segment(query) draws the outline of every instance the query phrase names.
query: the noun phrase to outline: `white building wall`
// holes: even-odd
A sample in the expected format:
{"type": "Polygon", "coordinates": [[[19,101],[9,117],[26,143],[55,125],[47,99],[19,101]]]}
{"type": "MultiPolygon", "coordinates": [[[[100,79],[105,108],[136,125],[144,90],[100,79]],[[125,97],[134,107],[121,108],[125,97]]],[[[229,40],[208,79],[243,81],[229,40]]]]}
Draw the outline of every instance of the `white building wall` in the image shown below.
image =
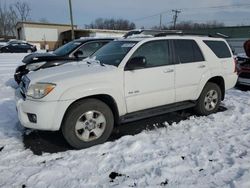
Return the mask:
{"type": "Polygon", "coordinates": [[[27,41],[47,41],[56,42],[58,39],[58,31],[57,29],[47,28],[37,28],[29,27],[25,27],[24,29],[25,37],[27,41]]]}
{"type": "Polygon", "coordinates": [[[117,37],[118,38],[123,36],[125,34],[118,33],[104,32],[93,32],[95,33],[91,33],[90,36],[91,37],[101,37],[99,38],[104,37],[117,37]]]}

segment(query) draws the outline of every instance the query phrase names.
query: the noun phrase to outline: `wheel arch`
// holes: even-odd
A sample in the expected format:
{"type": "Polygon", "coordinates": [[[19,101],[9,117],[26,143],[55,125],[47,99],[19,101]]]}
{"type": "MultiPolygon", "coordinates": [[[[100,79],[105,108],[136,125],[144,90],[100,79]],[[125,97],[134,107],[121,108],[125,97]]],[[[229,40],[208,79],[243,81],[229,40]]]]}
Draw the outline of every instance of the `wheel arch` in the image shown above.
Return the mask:
{"type": "Polygon", "coordinates": [[[222,102],[223,101],[225,97],[225,82],[223,77],[221,76],[216,76],[212,77],[208,79],[200,90],[199,93],[199,97],[201,93],[204,88],[208,82],[217,84],[220,88],[221,90],[221,95],[222,93],[221,98],[222,102]]]}
{"type": "Polygon", "coordinates": [[[80,102],[87,99],[96,99],[101,101],[105,103],[111,110],[114,116],[114,125],[120,124],[119,123],[119,112],[117,104],[115,100],[112,96],[105,94],[95,94],[97,95],[93,95],[85,97],[80,98],[74,101],[69,105],[64,114],[62,120],[60,128],[61,129],[63,121],[64,122],[66,115],[70,110],[74,104],[78,103],[82,103],[80,102]]]}

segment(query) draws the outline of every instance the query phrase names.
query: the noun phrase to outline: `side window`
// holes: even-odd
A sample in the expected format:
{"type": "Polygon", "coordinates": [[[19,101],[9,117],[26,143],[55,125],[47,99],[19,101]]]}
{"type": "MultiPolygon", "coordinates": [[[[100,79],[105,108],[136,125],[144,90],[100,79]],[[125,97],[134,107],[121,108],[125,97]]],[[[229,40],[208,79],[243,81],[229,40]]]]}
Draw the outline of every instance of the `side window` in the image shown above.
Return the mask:
{"type": "Polygon", "coordinates": [[[209,41],[204,40],[203,42],[211,49],[218,58],[230,58],[231,56],[231,55],[230,51],[228,47],[225,43],[226,42],[220,41],[209,41]]]}
{"type": "Polygon", "coordinates": [[[82,52],[82,55],[78,56],[81,57],[88,57],[98,50],[100,48],[106,44],[107,43],[99,42],[90,42],[92,43],[87,43],[83,45],[80,49],[77,50],[82,52]]]}
{"type": "Polygon", "coordinates": [[[169,42],[165,40],[163,41],[154,41],[143,44],[132,56],[131,58],[136,57],[144,56],[146,59],[147,64],[146,67],[154,67],[166,65],[171,64],[170,61],[169,42]]]}
{"type": "Polygon", "coordinates": [[[179,63],[188,63],[199,62],[204,61],[204,58],[199,47],[195,41],[193,40],[174,40],[175,55],[179,63]]]}

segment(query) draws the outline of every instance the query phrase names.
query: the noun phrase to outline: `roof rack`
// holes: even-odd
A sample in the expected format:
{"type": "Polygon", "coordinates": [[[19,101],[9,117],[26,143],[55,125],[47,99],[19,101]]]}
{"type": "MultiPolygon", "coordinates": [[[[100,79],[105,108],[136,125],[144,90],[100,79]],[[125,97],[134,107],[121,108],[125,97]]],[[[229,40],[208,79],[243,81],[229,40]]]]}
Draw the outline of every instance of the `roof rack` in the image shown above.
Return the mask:
{"type": "Polygon", "coordinates": [[[210,34],[207,34],[193,33],[176,32],[163,32],[155,35],[153,36],[155,37],[162,37],[172,35],[187,36],[202,36],[213,37],[217,37],[210,34]]]}
{"type": "Polygon", "coordinates": [[[142,38],[142,36],[147,37],[161,37],[174,35],[185,36],[202,36],[218,38],[228,38],[230,37],[221,33],[209,34],[211,33],[206,34],[196,33],[188,32],[184,32],[180,30],[154,30],[144,29],[140,29],[138,30],[134,30],[130,31],[124,35],[124,38],[128,38],[134,36],[134,37],[138,37],[142,38]]]}
{"type": "Polygon", "coordinates": [[[134,35],[136,38],[136,35],[145,36],[149,36],[153,37],[161,33],[173,33],[182,32],[178,30],[162,30],[146,29],[136,29],[134,30],[129,31],[122,37],[127,38],[128,38],[134,35]]]}

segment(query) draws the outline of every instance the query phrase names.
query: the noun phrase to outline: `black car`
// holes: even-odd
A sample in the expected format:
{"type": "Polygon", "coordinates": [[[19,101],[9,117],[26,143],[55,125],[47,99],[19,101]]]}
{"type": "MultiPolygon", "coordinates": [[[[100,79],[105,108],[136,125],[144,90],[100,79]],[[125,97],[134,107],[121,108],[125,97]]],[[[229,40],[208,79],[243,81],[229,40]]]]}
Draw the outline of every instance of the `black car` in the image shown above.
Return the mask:
{"type": "Polygon", "coordinates": [[[37,51],[36,46],[35,46],[24,41],[22,41],[14,40],[9,42],[5,45],[0,48],[0,52],[3,53],[29,53],[37,51]]]}
{"type": "Polygon", "coordinates": [[[68,62],[81,60],[89,56],[99,49],[100,48],[114,39],[110,38],[105,38],[101,39],[95,38],[89,38],[87,39],[78,39],[70,42],[60,47],[51,53],[33,53],[26,56],[24,58],[22,61],[25,64],[18,67],[17,68],[14,77],[17,83],[19,84],[22,77],[24,75],[31,71],[37,71],[37,70],[51,67],[61,65],[68,62]]]}

